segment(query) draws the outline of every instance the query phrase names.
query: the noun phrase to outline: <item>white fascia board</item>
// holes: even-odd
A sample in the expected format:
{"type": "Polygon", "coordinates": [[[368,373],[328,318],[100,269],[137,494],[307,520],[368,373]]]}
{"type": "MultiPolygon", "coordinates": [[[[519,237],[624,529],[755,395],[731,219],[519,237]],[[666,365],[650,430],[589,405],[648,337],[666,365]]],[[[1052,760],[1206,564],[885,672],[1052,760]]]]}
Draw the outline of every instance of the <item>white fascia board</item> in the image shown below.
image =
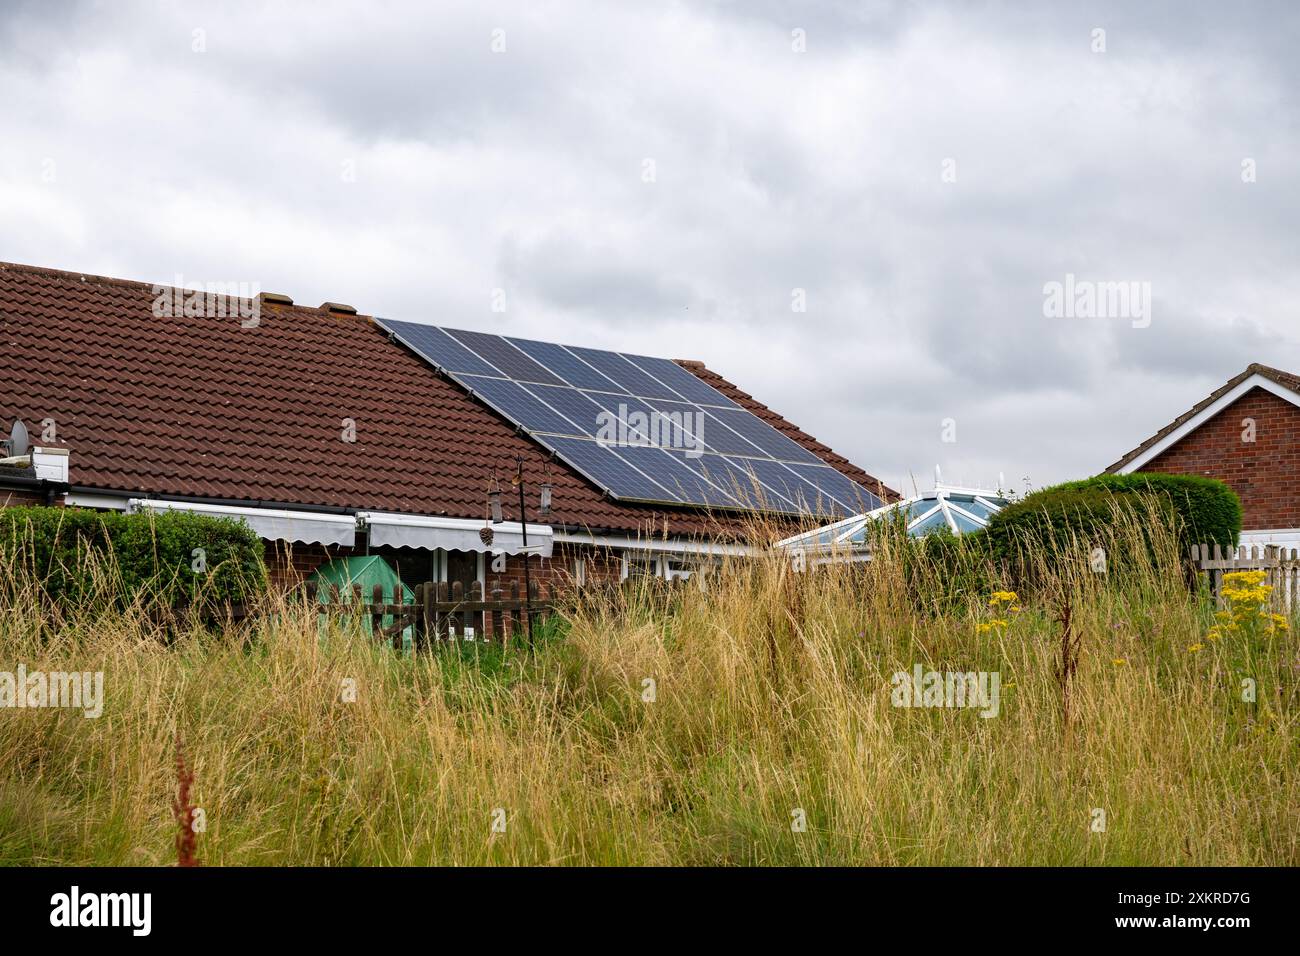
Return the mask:
{"type": "Polygon", "coordinates": [[[106,495],[90,493],[70,493],[64,497],[64,505],[70,507],[79,507],[102,510],[128,511],[131,498],[125,496],[106,495]]]}
{"type": "Polygon", "coordinates": [[[1261,388],[1295,405],[1300,407],[1300,394],[1284,387],[1261,374],[1255,373],[1159,441],[1119,469],[1117,474],[1129,474],[1137,471],[1143,466],[1173,446],[1237,401],[1254,388],[1261,388]]]}
{"type": "Polygon", "coordinates": [[[176,511],[234,518],[242,521],[263,539],[307,543],[352,546],[355,542],[357,524],[355,516],[290,510],[218,505],[196,502],[155,499],[129,499],[127,510],[131,512],[146,511],[176,511]]]}

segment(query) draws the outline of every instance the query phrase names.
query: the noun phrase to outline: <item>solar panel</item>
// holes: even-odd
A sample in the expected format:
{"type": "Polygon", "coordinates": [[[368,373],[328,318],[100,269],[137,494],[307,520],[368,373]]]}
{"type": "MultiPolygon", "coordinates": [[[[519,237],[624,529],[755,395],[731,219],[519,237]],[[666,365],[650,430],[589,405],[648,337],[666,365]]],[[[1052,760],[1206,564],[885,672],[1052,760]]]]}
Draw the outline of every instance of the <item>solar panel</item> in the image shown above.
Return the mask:
{"type": "Polygon", "coordinates": [[[585,396],[581,391],[565,387],[532,384],[525,386],[526,390],[539,398],[574,424],[577,434],[598,437],[607,421],[608,412],[585,396]]]}
{"type": "Polygon", "coordinates": [[[380,319],[378,324],[613,497],[621,500],[795,513],[865,511],[881,503],[873,495],[679,365],[668,360],[380,319]]]}
{"type": "Polygon", "coordinates": [[[684,399],[698,404],[734,408],[739,407],[736,403],[671,360],[641,356],[623,353],[624,358],[668,386],[684,399]]]}
{"type": "Polygon", "coordinates": [[[398,340],[443,371],[483,375],[500,375],[499,371],[486,363],[440,328],[421,324],[388,320],[377,320],[381,326],[394,335],[398,340]]]}
{"type": "Polygon", "coordinates": [[[621,457],[652,478],[678,495],[681,502],[714,507],[737,507],[741,504],[719,487],[710,482],[698,465],[692,466],[684,456],[655,447],[619,446],[613,450],[621,457]]]}
{"type": "Polygon", "coordinates": [[[724,426],[739,434],[771,457],[780,460],[821,464],[820,458],[747,411],[710,408],[705,410],[710,419],[716,419],[719,426],[724,426]]]}
{"type": "Polygon", "coordinates": [[[878,508],[883,504],[878,497],[845,476],[837,470],[825,464],[813,465],[790,462],[786,466],[836,500],[845,506],[850,513],[860,513],[878,508]]]}
{"type": "Polygon", "coordinates": [[[802,478],[779,462],[764,459],[748,458],[734,458],[731,462],[746,473],[752,473],[760,482],[792,503],[800,513],[827,515],[846,513],[844,506],[837,500],[802,478]]]}
{"type": "Polygon", "coordinates": [[[755,510],[763,510],[797,514],[807,510],[792,501],[775,488],[768,486],[749,469],[743,467],[744,458],[737,463],[717,454],[706,454],[695,460],[710,480],[720,486],[745,507],[755,510]]]}
{"type": "Polygon", "coordinates": [[[707,449],[725,454],[734,454],[770,458],[770,455],[730,429],[711,419],[705,413],[706,409],[696,405],[654,399],[647,402],[661,412],[683,415],[689,412],[691,417],[685,418],[693,432],[704,444],[707,449]]]}
{"type": "Polygon", "coordinates": [[[485,333],[459,330],[449,330],[449,334],[497,369],[502,376],[515,380],[562,386],[563,382],[502,337],[485,333]]]}
{"type": "Polygon", "coordinates": [[[475,394],[513,422],[529,431],[571,435],[579,433],[575,425],[548,407],[518,384],[504,379],[476,376],[462,375],[457,378],[475,394]]]}
{"type": "Polygon", "coordinates": [[[658,427],[652,420],[655,410],[650,404],[630,395],[617,395],[599,392],[582,392],[584,396],[601,407],[616,422],[622,422],[625,426],[629,437],[651,441],[657,433],[658,427]]]}
{"type": "Polygon", "coordinates": [[[648,398],[644,403],[651,409],[654,435],[662,445],[670,448],[703,452],[704,415],[698,406],[687,403],[648,398]]]}
{"type": "Polygon", "coordinates": [[[591,441],[567,437],[545,436],[538,440],[554,451],[564,461],[610,494],[620,498],[650,502],[676,501],[670,489],[656,483],[615,454],[591,441]]]}
{"type": "Polygon", "coordinates": [[[681,399],[679,395],[670,388],[655,379],[616,353],[571,346],[570,351],[611,379],[631,394],[648,398],[681,399]]]}
{"type": "Polygon", "coordinates": [[[627,391],[583,361],[562,345],[514,338],[508,340],[568,385],[578,388],[617,392],[627,391]]]}

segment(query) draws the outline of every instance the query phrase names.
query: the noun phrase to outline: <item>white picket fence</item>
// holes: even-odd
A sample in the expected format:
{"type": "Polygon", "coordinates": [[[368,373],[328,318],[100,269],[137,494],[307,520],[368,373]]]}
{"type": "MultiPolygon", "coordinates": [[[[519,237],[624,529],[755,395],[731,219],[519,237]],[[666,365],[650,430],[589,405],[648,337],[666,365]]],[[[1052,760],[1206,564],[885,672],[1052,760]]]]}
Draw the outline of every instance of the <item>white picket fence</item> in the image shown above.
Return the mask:
{"type": "Polygon", "coordinates": [[[1220,545],[1201,544],[1190,547],[1190,558],[1198,570],[1207,576],[1217,603],[1220,597],[1223,575],[1235,571],[1265,570],[1265,583],[1273,587],[1272,597],[1274,605],[1281,610],[1294,610],[1300,598],[1300,551],[1272,546],[1241,546],[1226,553],[1220,545]]]}

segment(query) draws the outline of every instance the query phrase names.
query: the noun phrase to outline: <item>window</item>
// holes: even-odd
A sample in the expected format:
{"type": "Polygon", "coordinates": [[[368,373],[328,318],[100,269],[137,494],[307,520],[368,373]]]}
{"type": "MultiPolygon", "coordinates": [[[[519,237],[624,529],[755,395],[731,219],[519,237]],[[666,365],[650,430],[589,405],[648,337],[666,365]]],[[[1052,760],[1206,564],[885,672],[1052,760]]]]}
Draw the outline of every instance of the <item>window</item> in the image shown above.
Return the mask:
{"type": "Polygon", "coordinates": [[[651,556],[630,556],[624,555],[623,562],[622,578],[625,580],[644,577],[657,577],[660,573],[658,558],[651,556]]]}

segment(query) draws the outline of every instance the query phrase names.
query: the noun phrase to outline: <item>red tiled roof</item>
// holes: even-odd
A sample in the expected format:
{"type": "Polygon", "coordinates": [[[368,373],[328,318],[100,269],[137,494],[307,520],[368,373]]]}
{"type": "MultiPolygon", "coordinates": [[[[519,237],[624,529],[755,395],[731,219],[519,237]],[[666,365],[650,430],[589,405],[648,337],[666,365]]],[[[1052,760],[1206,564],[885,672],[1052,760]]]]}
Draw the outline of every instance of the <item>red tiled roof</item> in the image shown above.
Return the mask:
{"type": "MultiPolygon", "coordinates": [[[[367,509],[475,518],[483,516],[489,476],[513,473],[516,456],[523,456],[527,474],[540,478],[549,453],[387,336],[368,316],[264,302],[257,328],[242,328],[239,318],[154,318],[152,285],[0,262],[1,422],[23,418],[37,437],[42,420],[54,419],[59,444],[69,448],[73,488],[271,504],[367,509]],[[345,418],[355,420],[356,443],[342,441],[345,418]]],[[[553,461],[554,524],[600,530],[700,534],[716,524],[709,516],[691,509],[618,503],[560,462],[553,461]]],[[[682,364],[873,492],[880,483],[697,363],[682,364]]]]}
{"type": "Polygon", "coordinates": [[[1247,369],[1235,376],[1190,409],[1106,468],[1106,473],[1115,473],[1153,446],[1159,443],[1185,423],[1198,415],[1244,381],[1258,374],[1293,392],[1300,392],[1300,376],[1257,363],[1252,363],[1247,369]]]}

